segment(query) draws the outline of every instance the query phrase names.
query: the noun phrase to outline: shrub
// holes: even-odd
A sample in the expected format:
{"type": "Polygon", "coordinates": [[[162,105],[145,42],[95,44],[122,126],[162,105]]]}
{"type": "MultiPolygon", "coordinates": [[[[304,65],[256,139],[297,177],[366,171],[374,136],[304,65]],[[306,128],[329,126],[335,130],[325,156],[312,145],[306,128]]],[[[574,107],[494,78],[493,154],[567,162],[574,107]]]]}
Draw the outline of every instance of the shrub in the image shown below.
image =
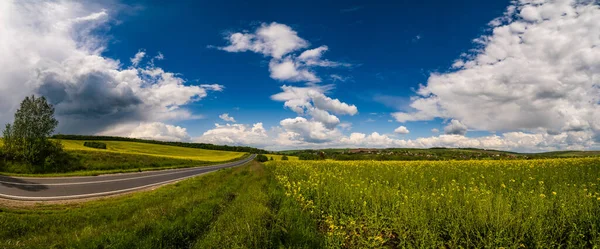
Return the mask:
{"type": "Polygon", "coordinates": [[[80,161],[73,155],[63,150],[63,146],[60,142],[52,141],[49,147],[49,154],[45,161],[43,169],[37,169],[37,172],[33,172],[35,173],[58,172],[66,172],[84,169],[80,161]]]}
{"type": "Polygon", "coordinates": [[[93,141],[87,141],[82,144],[86,147],[94,148],[99,149],[106,149],[107,147],[105,143],[93,141]]]}
{"type": "Polygon", "coordinates": [[[284,154],[281,158],[281,160],[286,161],[290,159],[285,155],[284,154]]]}
{"type": "Polygon", "coordinates": [[[308,153],[304,153],[299,155],[299,160],[320,160],[322,159],[319,155],[308,153]]]}
{"type": "Polygon", "coordinates": [[[257,160],[259,162],[265,162],[269,160],[268,157],[262,154],[260,154],[254,159],[257,160]]]}

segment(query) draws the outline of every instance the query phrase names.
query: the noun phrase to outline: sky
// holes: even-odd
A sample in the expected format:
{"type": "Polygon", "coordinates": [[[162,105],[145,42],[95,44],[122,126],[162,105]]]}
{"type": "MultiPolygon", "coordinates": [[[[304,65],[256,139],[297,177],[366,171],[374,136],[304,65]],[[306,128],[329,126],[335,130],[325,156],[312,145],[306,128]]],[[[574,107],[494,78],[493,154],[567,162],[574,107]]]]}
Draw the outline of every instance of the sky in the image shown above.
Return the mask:
{"type": "Polygon", "coordinates": [[[271,150],[315,148],[472,147],[526,152],[600,149],[600,7],[597,1],[554,0],[472,1],[233,1],[28,1],[7,0],[0,3],[0,123],[10,123],[21,99],[32,94],[46,97],[55,107],[59,123],[56,133],[110,135],[162,140],[251,146],[271,150]]]}

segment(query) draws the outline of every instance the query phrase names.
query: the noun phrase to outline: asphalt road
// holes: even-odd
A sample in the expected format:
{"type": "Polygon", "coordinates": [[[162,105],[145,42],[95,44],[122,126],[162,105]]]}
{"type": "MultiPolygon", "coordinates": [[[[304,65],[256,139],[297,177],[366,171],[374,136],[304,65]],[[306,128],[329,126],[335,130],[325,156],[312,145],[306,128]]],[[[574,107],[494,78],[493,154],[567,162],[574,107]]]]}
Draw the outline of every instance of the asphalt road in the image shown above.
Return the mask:
{"type": "Polygon", "coordinates": [[[0,198],[31,201],[59,200],[85,198],[110,195],[128,192],[172,182],[181,180],[202,174],[225,168],[239,166],[244,164],[254,159],[256,155],[252,155],[244,159],[237,161],[218,165],[179,169],[118,174],[80,177],[46,177],[42,178],[26,177],[13,177],[0,175],[0,198]]]}

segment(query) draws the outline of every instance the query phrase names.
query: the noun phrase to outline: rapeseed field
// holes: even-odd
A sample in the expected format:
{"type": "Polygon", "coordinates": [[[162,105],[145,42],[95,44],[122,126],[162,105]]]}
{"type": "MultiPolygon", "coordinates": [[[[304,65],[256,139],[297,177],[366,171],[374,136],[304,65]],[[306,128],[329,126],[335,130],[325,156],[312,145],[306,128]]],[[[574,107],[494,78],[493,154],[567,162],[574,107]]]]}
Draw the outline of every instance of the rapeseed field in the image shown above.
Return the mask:
{"type": "Polygon", "coordinates": [[[287,197],[296,201],[314,220],[325,239],[325,247],[336,248],[424,247],[429,248],[551,248],[557,247],[590,248],[600,245],[600,158],[522,160],[506,161],[343,161],[274,161],[266,163],[267,169],[271,171],[287,197]]]}

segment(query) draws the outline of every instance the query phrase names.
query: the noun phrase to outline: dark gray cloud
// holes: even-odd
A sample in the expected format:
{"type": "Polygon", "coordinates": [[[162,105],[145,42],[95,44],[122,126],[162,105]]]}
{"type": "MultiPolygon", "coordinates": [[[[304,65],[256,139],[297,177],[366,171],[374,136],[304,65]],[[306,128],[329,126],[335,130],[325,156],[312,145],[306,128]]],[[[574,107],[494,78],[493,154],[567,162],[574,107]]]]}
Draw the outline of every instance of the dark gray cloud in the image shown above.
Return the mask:
{"type": "Polygon", "coordinates": [[[444,129],[444,133],[448,135],[465,135],[467,131],[467,127],[459,121],[453,119],[444,129]]]}
{"type": "Polygon", "coordinates": [[[93,72],[76,78],[71,82],[61,81],[57,74],[51,73],[43,76],[39,79],[42,83],[37,93],[47,98],[55,107],[57,116],[61,122],[57,132],[68,133],[73,133],[94,134],[102,131],[107,127],[121,123],[139,120],[144,117],[144,111],[143,101],[128,87],[124,87],[115,82],[113,77],[102,72],[93,72]]]}

